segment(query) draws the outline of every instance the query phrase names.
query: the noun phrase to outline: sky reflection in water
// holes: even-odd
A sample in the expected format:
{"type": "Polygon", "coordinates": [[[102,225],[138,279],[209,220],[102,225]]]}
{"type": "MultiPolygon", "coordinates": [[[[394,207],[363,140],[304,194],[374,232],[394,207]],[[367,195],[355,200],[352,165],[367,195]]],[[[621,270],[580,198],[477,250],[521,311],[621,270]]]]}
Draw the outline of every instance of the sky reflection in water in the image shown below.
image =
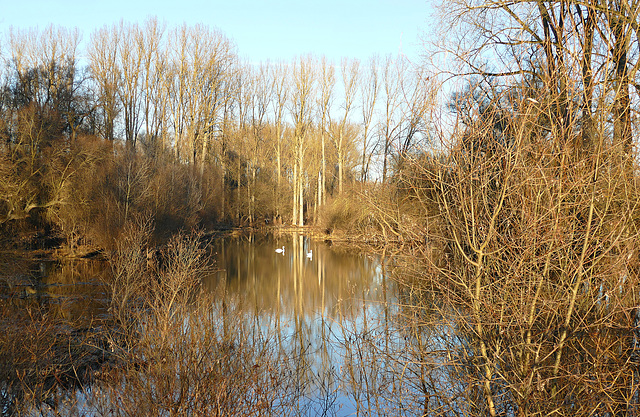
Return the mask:
{"type": "MultiPolygon", "coordinates": [[[[341,250],[302,235],[249,235],[244,237],[219,239],[211,243],[217,270],[204,285],[213,289],[223,281],[230,295],[244,304],[247,319],[259,324],[261,330],[275,336],[284,350],[299,358],[306,366],[305,376],[311,378],[306,397],[312,404],[300,405],[312,408],[307,412],[319,412],[331,406],[330,414],[347,415],[357,410],[345,379],[347,372],[346,364],[359,340],[391,325],[383,323],[390,317],[390,307],[396,305],[396,291],[392,290],[380,257],[341,250]],[[286,247],[283,254],[274,251],[282,246],[286,247]],[[327,404],[327,393],[331,396],[331,404],[327,404]],[[312,251],[311,259],[306,255],[312,251]]],[[[361,366],[357,365],[350,369],[364,371],[361,366]]]]}

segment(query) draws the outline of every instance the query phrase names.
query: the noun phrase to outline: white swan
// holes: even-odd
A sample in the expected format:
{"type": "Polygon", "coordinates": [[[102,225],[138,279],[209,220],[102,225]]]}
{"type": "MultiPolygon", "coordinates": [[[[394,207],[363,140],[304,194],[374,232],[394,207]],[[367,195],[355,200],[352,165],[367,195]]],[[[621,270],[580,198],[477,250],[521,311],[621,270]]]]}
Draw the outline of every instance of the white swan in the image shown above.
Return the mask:
{"type": "Polygon", "coordinates": [[[311,249],[306,255],[307,258],[311,260],[312,260],[313,254],[311,249]]]}
{"type": "Polygon", "coordinates": [[[281,253],[284,254],[285,250],[285,246],[282,246],[282,248],[275,249],[276,254],[277,253],[281,253]]]}

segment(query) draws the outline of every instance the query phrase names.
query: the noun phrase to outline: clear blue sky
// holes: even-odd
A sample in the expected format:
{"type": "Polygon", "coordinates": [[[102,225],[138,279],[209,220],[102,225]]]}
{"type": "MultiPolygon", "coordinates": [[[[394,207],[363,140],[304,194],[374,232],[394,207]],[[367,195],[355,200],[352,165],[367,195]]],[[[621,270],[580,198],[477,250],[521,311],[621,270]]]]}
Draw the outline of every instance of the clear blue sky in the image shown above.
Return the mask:
{"type": "Polygon", "coordinates": [[[252,61],[277,60],[289,61],[294,57],[309,53],[324,55],[337,62],[342,57],[358,58],[364,60],[373,55],[397,54],[401,46],[404,54],[414,61],[418,60],[420,51],[419,35],[426,27],[430,12],[428,0],[280,0],[276,1],[260,0],[174,0],[170,1],[102,0],[95,1],[57,0],[0,0],[0,32],[7,35],[9,27],[24,29],[34,26],[42,29],[51,24],[80,29],[84,40],[88,40],[94,29],[123,20],[142,23],[148,16],[154,16],[171,26],[202,23],[219,29],[237,44],[239,55],[252,61]]]}

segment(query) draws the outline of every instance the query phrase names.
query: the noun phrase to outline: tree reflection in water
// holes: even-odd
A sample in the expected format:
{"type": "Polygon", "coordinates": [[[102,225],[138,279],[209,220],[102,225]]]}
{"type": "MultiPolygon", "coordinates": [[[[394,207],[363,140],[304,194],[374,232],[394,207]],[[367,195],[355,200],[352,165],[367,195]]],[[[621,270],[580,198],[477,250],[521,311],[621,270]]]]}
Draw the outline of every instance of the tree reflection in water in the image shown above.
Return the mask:
{"type": "MultiPolygon", "coordinates": [[[[384,265],[378,257],[337,249],[322,242],[314,241],[302,235],[248,235],[244,237],[220,239],[214,242],[213,250],[218,272],[211,276],[206,285],[212,289],[224,281],[229,294],[245,303],[246,320],[252,320],[263,332],[274,332],[280,350],[296,360],[297,377],[305,391],[301,397],[300,409],[312,408],[314,414],[347,414],[360,410],[365,399],[361,393],[369,382],[370,377],[363,360],[374,360],[365,356],[362,342],[383,328],[389,329],[390,307],[395,304],[395,290],[387,288],[384,265]],[[274,248],[285,245],[284,256],[274,253],[274,248]],[[306,255],[313,250],[312,258],[306,255]],[[357,386],[361,382],[366,385],[357,386]]],[[[392,355],[386,355],[387,363],[392,355]]]]}
{"type": "MultiPolygon", "coordinates": [[[[67,403],[98,415],[124,415],[129,407],[152,407],[157,411],[207,406],[221,414],[254,411],[264,415],[421,415],[439,403],[433,394],[450,392],[457,375],[444,359],[455,340],[447,336],[451,329],[445,320],[430,327],[415,325],[424,322],[425,308],[411,308],[412,303],[423,306],[431,300],[415,302],[419,294],[400,288],[391,277],[398,269],[393,256],[368,255],[331,246],[304,235],[250,235],[212,240],[210,248],[216,270],[203,278],[203,304],[189,305],[188,296],[165,318],[164,299],[151,297],[142,309],[125,307],[121,312],[129,328],[107,334],[109,343],[97,353],[111,351],[124,360],[88,390],[69,394],[67,403]],[[284,255],[275,253],[274,248],[286,247],[284,255]],[[221,403],[212,407],[209,401],[214,397],[221,403]],[[269,393],[273,388],[283,391],[276,394],[269,393]],[[305,255],[312,250],[312,260],[305,255]]],[[[86,287],[77,283],[98,281],[94,276],[110,272],[88,269],[89,262],[65,265],[50,265],[50,275],[40,277],[40,287],[63,298],[90,301],[92,292],[76,297],[72,294],[93,288],[102,291],[95,299],[104,299],[104,288],[99,286],[86,287]]],[[[104,304],[99,309],[81,304],[65,304],[63,315],[92,317],[105,314],[104,304]]],[[[147,284],[152,291],[162,290],[171,276],[165,274],[154,278],[147,284]]],[[[49,308],[53,311],[55,296],[47,295],[49,308]]],[[[59,404],[56,412],[63,414],[70,410],[59,404]]]]}

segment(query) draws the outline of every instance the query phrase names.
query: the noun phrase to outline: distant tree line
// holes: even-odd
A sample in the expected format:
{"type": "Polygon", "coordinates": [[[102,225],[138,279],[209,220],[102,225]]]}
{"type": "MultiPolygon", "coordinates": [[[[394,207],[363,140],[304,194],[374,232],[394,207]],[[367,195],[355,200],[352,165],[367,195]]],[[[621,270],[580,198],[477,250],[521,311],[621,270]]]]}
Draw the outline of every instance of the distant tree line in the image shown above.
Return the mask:
{"type": "Polygon", "coordinates": [[[203,25],[168,27],[152,17],[142,24],[123,22],[95,30],[81,49],[80,32],[64,28],[12,30],[3,37],[0,88],[0,225],[18,222],[67,230],[76,237],[79,218],[92,218],[98,208],[113,210],[102,224],[112,223],[115,228],[135,215],[151,215],[159,221],[174,220],[176,224],[193,224],[203,220],[213,223],[244,224],[273,221],[296,225],[314,221],[328,197],[340,195],[351,184],[373,180],[387,182],[393,170],[428,138],[427,76],[404,57],[373,57],[366,63],[346,58],[336,64],[323,57],[305,56],[287,62],[252,64],[242,61],[232,41],[219,31],[203,25]]]}

